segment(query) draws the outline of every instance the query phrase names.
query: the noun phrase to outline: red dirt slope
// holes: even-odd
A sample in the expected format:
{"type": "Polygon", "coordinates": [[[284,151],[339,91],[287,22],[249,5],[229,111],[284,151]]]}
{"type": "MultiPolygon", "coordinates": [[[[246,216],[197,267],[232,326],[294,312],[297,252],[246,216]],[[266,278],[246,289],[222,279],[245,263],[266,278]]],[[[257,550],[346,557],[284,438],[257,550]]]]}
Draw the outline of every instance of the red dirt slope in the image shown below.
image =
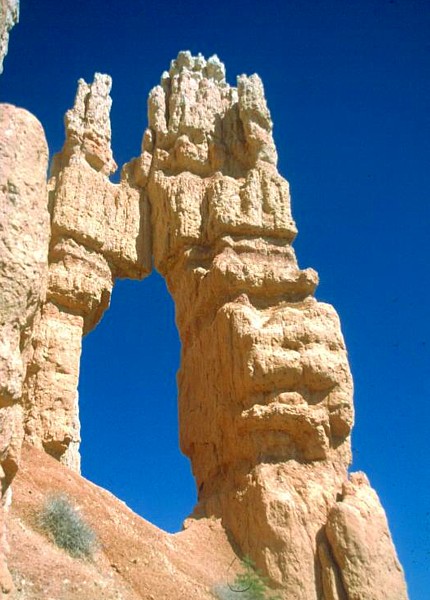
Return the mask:
{"type": "Polygon", "coordinates": [[[234,577],[235,556],[219,521],[207,519],[193,520],[188,528],[182,532],[172,535],[162,531],[134,513],[121,501],[108,492],[67,469],[41,451],[27,445],[23,451],[21,468],[13,484],[13,502],[9,519],[9,539],[10,547],[9,564],[17,590],[8,598],[16,600],[214,600],[210,590],[215,585],[224,583],[234,577]],[[38,529],[35,516],[48,496],[58,492],[66,493],[98,536],[99,546],[92,561],[73,558],[57,547],[38,529]]]}

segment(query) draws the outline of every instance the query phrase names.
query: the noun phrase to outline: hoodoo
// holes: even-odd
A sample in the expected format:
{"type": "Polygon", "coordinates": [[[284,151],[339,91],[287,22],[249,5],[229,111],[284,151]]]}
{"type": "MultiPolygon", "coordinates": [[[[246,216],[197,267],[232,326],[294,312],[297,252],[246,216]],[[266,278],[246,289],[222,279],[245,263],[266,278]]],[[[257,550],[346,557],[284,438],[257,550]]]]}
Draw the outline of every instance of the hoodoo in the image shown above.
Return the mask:
{"type": "MultiPolygon", "coordinates": [[[[74,106],[65,116],[66,138],[62,151],[54,158],[51,177],[46,182],[47,148],[41,124],[20,108],[0,106],[1,211],[8,226],[1,231],[0,279],[5,300],[2,305],[0,444],[4,504],[18,464],[23,438],[79,472],[79,418],[77,392],[82,335],[94,329],[107,307],[116,277],[143,278],[151,272],[151,261],[166,280],[175,305],[182,350],[178,381],[181,449],[191,460],[199,496],[193,517],[218,517],[241,554],[250,556],[287,600],[407,600],[406,587],[382,506],[364,474],[347,472],[351,461],[351,431],[354,419],[352,378],[338,316],[333,307],[314,298],[319,276],[312,268],[300,269],[292,246],[297,230],[291,214],[289,185],[277,170],[277,154],[262,82],[257,75],[237,77],[237,88],[226,83],[224,65],[215,57],[207,59],[182,51],[150,95],[141,155],[122,167],[120,184],[108,181],[115,166],[110,143],[110,77],[97,73],[91,85],[80,80],[74,106]]],[[[8,588],[7,570],[3,569],[2,586],[8,588]]]]}

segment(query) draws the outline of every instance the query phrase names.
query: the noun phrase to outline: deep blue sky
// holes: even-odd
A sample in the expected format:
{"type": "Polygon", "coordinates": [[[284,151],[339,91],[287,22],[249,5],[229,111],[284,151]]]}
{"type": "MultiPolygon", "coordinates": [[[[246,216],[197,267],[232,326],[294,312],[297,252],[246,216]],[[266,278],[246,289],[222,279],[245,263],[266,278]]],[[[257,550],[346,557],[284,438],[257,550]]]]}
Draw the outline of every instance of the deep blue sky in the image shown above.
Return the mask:
{"type": "MultiPolygon", "coordinates": [[[[0,100],[23,106],[35,114],[45,127],[51,153],[59,150],[63,140],[63,113],[72,105],[78,77],[91,80],[95,70],[113,75],[113,149],[119,165],[137,155],[146,121],[146,96],[180,49],[217,55],[225,62],[230,83],[238,74],[258,72],[263,80],[274,123],[280,170],[292,184],[293,213],[300,231],[295,246],[301,267],[313,266],[322,277],[317,297],[335,304],[342,321],[356,386],[356,425],[353,438],[354,468],[365,470],[384,504],[401,561],[405,567],[412,600],[428,599],[430,586],[429,352],[430,164],[430,3],[426,0],[275,0],[235,2],[112,0],[21,1],[21,22],[12,32],[4,73],[0,78],[0,100]]],[[[174,324],[174,309],[160,277],[155,275],[143,282],[119,282],[114,291],[111,307],[97,330],[85,338],[80,385],[84,475],[115,493],[146,518],[167,530],[177,530],[194,503],[194,487],[187,460],[178,453],[175,374],[179,358],[179,343],[174,324]]]]}

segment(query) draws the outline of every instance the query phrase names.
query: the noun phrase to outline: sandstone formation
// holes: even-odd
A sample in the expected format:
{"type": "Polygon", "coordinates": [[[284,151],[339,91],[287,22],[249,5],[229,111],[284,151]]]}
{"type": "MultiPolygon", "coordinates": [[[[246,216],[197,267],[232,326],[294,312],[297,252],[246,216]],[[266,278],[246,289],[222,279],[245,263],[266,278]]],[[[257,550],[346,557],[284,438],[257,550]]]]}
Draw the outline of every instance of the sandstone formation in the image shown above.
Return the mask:
{"type": "MultiPolygon", "coordinates": [[[[176,319],[182,343],[181,367],[178,377],[181,449],[191,460],[200,498],[193,516],[220,519],[239,553],[250,556],[288,600],[405,600],[408,594],[380,501],[363,474],[347,475],[351,459],[350,435],[353,424],[353,384],[338,316],[332,307],[313,298],[319,277],[313,269],[299,269],[292,244],[297,231],[291,212],[288,182],[277,171],[277,155],[262,83],[257,75],[239,77],[235,88],[226,83],[224,66],[215,56],[207,60],[182,51],[148,97],[148,127],[143,138],[141,155],[123,167],[119,184],[110,183],[109,176],[116,168],[110,145],[110,77],[97,74],[92,85],[80,80],[74,107],[65,115],[66,139],[62,152],[54,158],[46,193],[43,175],[33,185],[34,153],[38,145],[24,146],[32,173],[17,173],[39,200],[37,216],[30,219],[29,240],[36,236],[41,250],[36,290],[28,276],[14,295],[27,298],[31,309],[8,308],[4,323],[11,341],[4,353],[6,364],[19,364],[18,375],[8,376],[4,394],[4,431],[14,431],[3,444],[6,467],[13,452],[18,456],[22,437],[79,472],[79,418],[77,392],[82,336],[95,327],[108,305],[115,277],[143,278],[151,271],[151,260],[165,278],[176,306],[176,319]],[[48,204],[51,218],[48,254],[46,224],[37,227],[48,204]],[[18,331],[22,339],[17,350],[18,331]]],[[[6,258],[17,249],[5,234],[6,258]]],[[[25,204],[17,221],[30,218],[25,204]]],[[[8,484],[18,463],[14,456],[11,475],[5,475],[8,484]]],[[[10,139],[11,154],[20,142],[10,139]]]]}
{"type": "Polygon", "coordinates": [[[42,309],[40,322],[33,335],[32,352],[24,393],[24,403],[26,408],[25,433],[27,439],[78,472],[80,465],[79,447],[80,435],[77,393],[82,336],[96,326],[108,305],[115,277],[141,278],[150,271],[149,225],[145,210],[145,200],[134,180],[133,163],[124,166],[119,184],[110,183],[108,177],[116,168],[110,145],[111,133],[109,116],[111,104],[110,92],[111,80],[108,76],[97,74],[91,86],[80,79],[74,107],[65,116],[66,139],[62,152],[53,159],[52,174],[49,183],[51,230],[47,300],[42,309]]]}
{"type": "Polygon", "coordinates": [[[236,89],[227,85],[223,66],[215,57],[208,60],[182,52],[149,97],[149,127],[143,139],[142,180],[147,186],[152,215],[154,265],[166,279],[175,302],[177,323],[182,343],[181,369],[178,376],[181,448],[190,457],[199,492],[198,514],[220,517],[242,552],[251,556],[290,600],[399,599],[407,598],[403,577],[389,534],[382,507],[364,477],[353,476],[348,484],[348,468],[351,459],[350,436],[353,419],[353,386],[339,320],[332,306],[317,302],[313,296],[319,278],[313,269],[299,270],[291,244],[297,232],[291,213],[288,183],[278,174],[272,125],[259,76],[239,76],[236,89]]]}
{"type": "Polygon", "coordinates": [[[3,71],[3,61],[8,51],[9,33],[12,28],[19,21],[19,0],[0,0],[0,75],[3,71]]]}
{"type": "MultiPolygon", "coordinates": [[[[10,484],[18,468],[23,432],[22,394],[31,336],[36,323],[38,310],[45,296],[49,234],[49,215],[47,207],[46,178],[48,150],[42,126],[29,112],[4,103],[0,108],[0,288],[1,292],[0,309],[0,462],[1,502],[4,507],[10,503],[10,484]]],[[[11,586],[3,562],[6,544],[3,522],[4,512],[0,506],[0,588],[6,590],[11,586]]]]}

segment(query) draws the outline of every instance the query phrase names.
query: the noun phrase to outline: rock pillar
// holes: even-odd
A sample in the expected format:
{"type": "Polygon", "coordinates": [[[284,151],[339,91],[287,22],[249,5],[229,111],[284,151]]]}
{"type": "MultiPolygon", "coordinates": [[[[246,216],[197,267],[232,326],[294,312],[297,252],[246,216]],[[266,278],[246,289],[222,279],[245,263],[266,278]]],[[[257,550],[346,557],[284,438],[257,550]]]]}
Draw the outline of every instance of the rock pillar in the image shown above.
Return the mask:
{"type": "Polygon", "coordinates": [[[30,348],[31,337],[46,290],[49,231],[49,219],[46,184],[46,175],[48,160],[48,150],[43,128],[34,116],[26,111],[3,103],[0,107],[0,487],[0,588],[6,593],[12,586],[4,561],[7,548],[4,520],[6,507],[10,504],[10,484],[18,468],[20,452],[23,436],[23,416],[22,395],[30,348]]]}
{"type": "Polygon", "coordinates": [[[259,76],[239,76],[236,88],[226,84],[224,67],[215,56],[208,60],[181,52],[149,97],[149,126],[144,136],[141,163],[142,179],[146,181],[152,214],[154,264],[165,277],[176,306],[176,319],[182,343],[181,367],[178,377],[181,448],[190,457],[199,492],[198,514],[219,516],[243,554],[250,555],[289,600],[400,599],[407,597],[403,578],[380,502],[364,476],[347,477],[351,456],[350,434],[353,423],[353,385],[339,320],[334,308],[313,298],[318,279],[314,269],[299,269],[292,245],[297,230],[291,215],[289,185],[276,169],[277,156],[272,134],[272,125],[259,76]]]}
{"type": "Polygon", "coordinates": [[[97,325],[109,303],[114,280],[118,277],[142,278],[151,271],[149,225],[145,198],[134,181],[134,162],[124,166],[119,185],[109,182],[109,175],[117,169],[111,150],[110,99],[111,78],[97,73],[92,84],[80,80],[74,106],[65,116],[66,138],[62,152],[54,157],[49,188],[50,192],[51,228],[47,298],[41,312],[41,318],[33,337],[32,352],[25,389],[25,420],[26,438],[74,470],[80,470],[79,442],[80,438],[78,399],[77,394],[82,337],[97,325]]]}

